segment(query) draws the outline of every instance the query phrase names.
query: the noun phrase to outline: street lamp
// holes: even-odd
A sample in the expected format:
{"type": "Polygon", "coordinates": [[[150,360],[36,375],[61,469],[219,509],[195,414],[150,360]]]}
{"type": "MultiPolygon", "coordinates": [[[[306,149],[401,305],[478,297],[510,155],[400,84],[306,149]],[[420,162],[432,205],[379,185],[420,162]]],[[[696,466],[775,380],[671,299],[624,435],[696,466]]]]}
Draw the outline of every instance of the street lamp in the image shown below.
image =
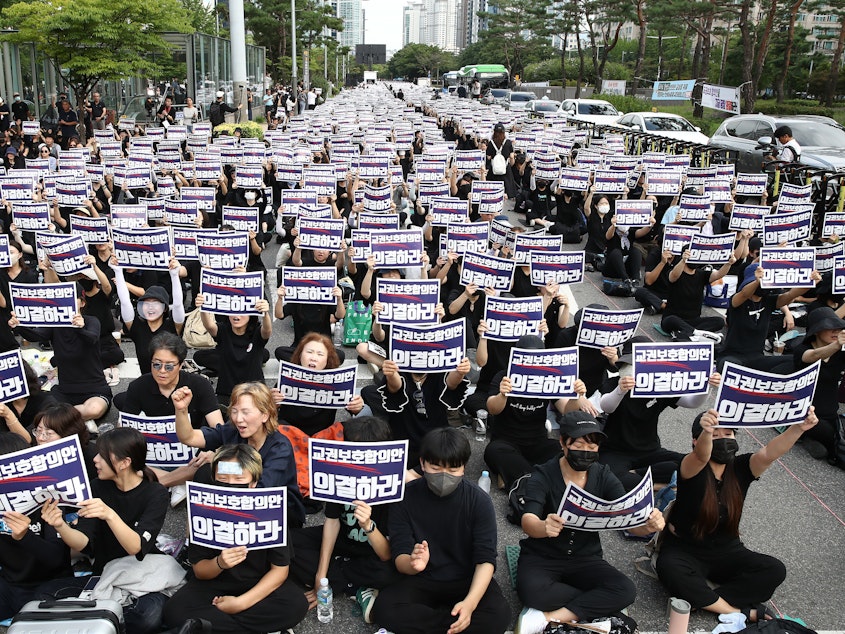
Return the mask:
{"type": "Polygon", "coordinates": [[[291,0],[291,23],[292,51],[292,65],[291,82],[292,88],[295,88],[297,81],[297,64],[296,41],[296,20],[295,15],[296,13],[295,0],[291,0]]]}

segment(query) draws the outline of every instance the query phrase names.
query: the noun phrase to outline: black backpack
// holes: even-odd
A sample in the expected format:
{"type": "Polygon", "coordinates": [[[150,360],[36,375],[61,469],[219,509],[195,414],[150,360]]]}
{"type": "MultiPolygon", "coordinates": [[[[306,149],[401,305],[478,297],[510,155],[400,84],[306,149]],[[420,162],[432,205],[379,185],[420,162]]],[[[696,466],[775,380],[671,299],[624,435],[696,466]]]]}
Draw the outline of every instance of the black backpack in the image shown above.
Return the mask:
{"type": "Polygon", "coordinates": [[[209,119],[212,124],[216,126],[221,122],[220,118],[221,112],[220,104],[215,101],[209,107],[209,119]]]}
{"type": "Polygon", "coordinates": [[[525,490],[528,481],[533,474],[527,473],[516,480],[509,491],[508,495],[509,511],[506,517],[508,521],[517,526],[521,526],[521,519],[524,513],[525,494],[525,490]]]}
{"type": "Polygon", "coordinates": [[[770,620],[764,620],[753,623],[749,625],[737,634],[818,634],[816,631],[806,627],[795,621],[779,618],[775,618],[770,620]]]}

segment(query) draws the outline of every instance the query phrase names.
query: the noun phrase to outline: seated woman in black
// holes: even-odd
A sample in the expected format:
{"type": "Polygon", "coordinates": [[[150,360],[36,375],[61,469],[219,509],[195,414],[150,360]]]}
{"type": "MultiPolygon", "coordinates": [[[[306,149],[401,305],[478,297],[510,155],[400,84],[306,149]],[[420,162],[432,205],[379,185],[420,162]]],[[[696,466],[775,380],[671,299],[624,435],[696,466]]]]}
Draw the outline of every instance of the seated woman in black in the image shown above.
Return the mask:
{"type": "MultiPolygon", "coordinates": [[[[308,604],[301,589],[288,580],[291,555],[289,546],[250,550],[243,546],[216,550],[197,545],[190,545],[187,558],[192,562],[193,578],[169,599],[164,608],[164,621],[168,626],[177,627],[187,619],[200,619],[210,622],[213,632],[258,633],[288,629],[300,622],[308,611],[308,604]]],[[[245,444],[223,446],[217,450],[212,462],[212,471],[216,485],[243,488],[255,488],[262,473],[262,459],[253,447],[245,444]]]]}
{"type": "Polygon", "coordinates": [[[47,391],[42,390],[39,379],[29,363],[24,363],[24,371],[28,388],[28,395],[0,405],[0,429],[14,433],[22,437],[28,444],[32,444],[33,439],[29,430],[33,425],[35,417],[48,406],[56,402],[54,397],[47,391]]]}
{"type": "MultiPolygon", "coordinates": [[[[569,623],[609,616],[633,603],[637,591],[632,581],[603,558],[599,533],[568,529],[557,511],[567,485],[571,483],[604,500],[615,500],[624,495],[624,488],[608,467],[597,463],[599,445],[605,437],[598,422],[589,414],[579,411],[565,414],[560,421],[560,447],[563,452],[561,456],[536,467],[526,485],[524,508],[521,525],[528,537],[522,540],[517,575],[517,593],[525,605],[516,628],[521,634],[541,634],[549,622],[569,623]]],[[[630,531],[635,534],[643,536],[663,528],[664,522],[661,511],[654,509],[646,524],[630,531]]]]}
{"type": "Polygon", "coordinates": [[[785,565],[774,557],[749,550],[739,538],[739,526],[748,489],[773,463],[787,453],[804,432],[813,428],[818,420],[811,406],[804,422],[793,425],[753,454],[737,454],[738,446],[733,429],[718,426],[719,413],[712,409],[699,415],[692,425],[693,451],[683,458],[679,472],[676,499],[663,534],[663,542],[656,566],[658,576],[672,596],[686,600],[691,606],[719,614],[743,613],[751,622],[767,618],[766,603],[786,577],[785,565]],[[715,587],[708,586],[708,580],[717,583],[715,587]]]}
{"type": "Polygon", "coordinates": [[[97,452],[95,444],[91,442],[89,432],[77,409],[66,403],[53,403],[47,407],[35,417],[32,429],[30,431],[33,445],[42,445],[75,435],[78,436],[82,450],[89,479],[93,481],[98,477],[94,459],[97,452]]]}
{"type": "MultiPolygon", "coordinates": [[[[5,511],[2,518],[9,532],[0,534],[0,619],[6,619],[15,615],[27,601],[32,600],[38,587],[49,580],[61,577],[69,577],[73,574],[70,564],[70,551],[52,527],[43,520],[38,512],[28,515],[12,511],[5,511]]],[[[29,444],[16,434],[6,432],[0,434],[0,456],[27,449],[29,444]]]]}
{"type": "MultiPolygon", "coordinates": [[[[75,527],[68,525],[55,501],[47,501],[42,508],[42,518],[57,531],[63,541],[72,549],[89,553],[94,558],[93,575],[101,574],[106,564],[116,559],[132,555],[142,561],[146,555],[156,553],[155,540],[163,524],[168,506],[167,490],[155,480],[155,476],[146,466],[146,441],[141,433],[131,428],[117,428],[98,437],[95,462],[99,478],[91,482],[93,498],[80,503],[79,521],[75,527]]],[[[158,591],[139,596],[132,604],[123,609],[128,634],[145,634],[158,631],[166,596],[158,591]]],[[[87,577],[68,577],[54,580],[43,585],[36,592],[40,600],[77,596],[88,582],[87,577]]]]}

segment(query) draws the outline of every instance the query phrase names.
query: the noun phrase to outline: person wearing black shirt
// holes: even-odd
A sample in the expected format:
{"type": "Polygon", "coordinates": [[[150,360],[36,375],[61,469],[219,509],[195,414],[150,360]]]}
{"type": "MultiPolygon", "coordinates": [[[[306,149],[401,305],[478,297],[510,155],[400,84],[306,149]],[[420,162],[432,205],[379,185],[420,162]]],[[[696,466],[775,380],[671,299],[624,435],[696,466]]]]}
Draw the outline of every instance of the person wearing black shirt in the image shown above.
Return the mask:
{"type": "MultiPolygon", "coordinates": [[[[599,533],[568,529],[557,511],[567,485],[571,483],[603,500],[614,500],[624,495],[624,488],[608,467],[596,463],[599,447],[605,437],[597,420],[586,412],[571,412],[561,418],[559,446],[562,455],[535,467],[526,484],[521,525],[528,538],[521,539],[516,588],[524,606],[516,629],[522,634],[541,634],[549,623],[569,623],[609,616],[633,603],[637,591],[632,581],[603,558],[599,533]]],[[[662,513],[654,508],[646,524],[630,531],[643,537],[664,527],[662,513]]]]}
{"type": "Polygon", "coordinates": [[[796,369],[803,369],[817,361],[821,361],[813,402],[819,422],[815,427],[807,431],[802,444],[812,456],[818,459],[826,459],[831,464],[845,469],[845,464],[838,459],[836,445],[841,424],[838,419],[838,400],[832,396],[837,393],[845,368],[845,323],[831,307],[820,307],[809,313],[806,335],[800,344],[793,350],[793,357],[796,369]]]}
{"type": "Polygon", "coordinates": [[[526,217],[526,221],[529,226],[536,227],[544,227],[554,234],[554,230],[557,220],[556,198],[551,191],[547,180],[538,178],[534,189],[530,190],[527,195],[527,199],[525,203],[526,217]]]}
{"type": "Polygon", "coordinates": [[[490,496],[464,478],[464,471],[471,454],[469,442],[461,430],[438,427],[427,434],[420,448],[420,462],[424,477],[407,483],[404,499],[391,508],[389,522],[391,553],[402,580],[383,589],[376,600],[373,610],[374,621],[398,634],[430,634],[434,632],[460,631],[472,634],[494,634],[504,632],[510,621],[510,609],[493,577],[497,553],[497,534],[495,513],[490,496]]]}
{"type": "MultiPolygon", "coordinates": [[[[797,288],[779,294],[760,288],[763,275],[763,270],[759,263],[751,263],[745,270],[743,280],[737,291],[731,298],[727,312],[727,331],[722,345],[717,352],[717,360],[719,369],[727,361],[759,370],[780,374],[787,374],[793,371],[793,361],[790,356],[777,354],[768,356],[764,355],[764,345],[769,333],[769,324],[773,311],[787,306],[803,294],[807,289],[797,288]]],[[[812,278],[815,282],[822,277],[814,270],[812,278]]]]}
{"type": "Polygon", "coordinates": [[[698,331],[717,333],[725,326],[725,320],[719,316],[702,317],[701,312],[703,293],[707,284],[715,282],[725,276],[735,260],[734,256],[720,268],[711,271],[686,264],[690,254],[689,247],[685,246],[681,257],[669,273],[669,293],[661,322],[661,329],[679,340],[689,340],[694,335],[699,336],[698,331]]]}
{"type": "MultiPolygon", "coordinates": [[[[285,289],[281,285],[277,289],[277,299],[274,310],[274,317],[281,320],[291,315],[293,321],[294,337],[291,346],[280,346],[273,352],[278,360],[289,360],[294,350],[308,333],[317,333],[332,339],[332,316],[336,325],[345,317],[346,309],[340,287],[335,285],[332,293],[337,302],[333,305],[322,305],[302,303],[285,303],[285,289]]],[[[335,348],[341,363],[345,360],[345,354],[341,348],[335,348]]]]}
{"type": "Polygon", "coordinates": [[[657,574],[671,595],[689,602],[692,607],[720,614],[743,613],[750,622],[764,619],[769,613],[764,604],[785,579],[786,571],[784,564],[776,558],[749,550],[741,541],[738,529],[748,488],[777,460],[787,453],[805,432],[813,428],[818,421],[811,407],[804,422],[793,425],[753,454],[737,455],[738,447],[734,429],[719,427],[719,413],[712,409],[699,415],[692,426],[693,450],[683,458],[679,472],[676,499],[662,537],[662,544],[656,565],[657,574]],[[707,579],[718,582],[712,589],[707,579]]]}
{"type": "Polygon", "coordinates": [[[21,99],[20,93],[14,93],[13,100],[11,107],[12,117],[15,125],[20,127],[23,121],[29,121],[29,107],[27,103],[21,99]]]}
{"type": "Polygon", "coordinates": [[[75,137],[78,138],[77,127],[79,120],[77,113],[73,110],[69,101],[62,100],[58,115],[62,149],[67,150],[70,139],[75,137]]]}
{"type": "MultiPolygon", "coordinates": [[[[167,490],[157,482],[155,476],[146,466],[146,442],[140,431],[123,426],[110,431],[98,437],[95,463],[99,477],[91,483],[93,497],[80,503],[79,523],[73,528],[65,522],[62,512],[54,500],[46,502],[42,509],[42,518],[56,530],[64,542],[72,549],[80,551],[85,550],[93,556],[93,575],[100,575],[107,563],[119,558],[134,556],[140,561],[148,554],[157,554],[156,538],[163,525],[168,506],[167,490]]],[[[128,634],[145,634],[159,631],[162,610],[167,597],[159,591],[139,596],[131,605],[124,607],[124,615],[128,634]]],[[[72,577],[48,582],[37,590],[37,597],[42,600],[78,595],[89,580],[85,577],[72,577]]]]}
{"type": "MultiPolygon", "coordinates": [[[[248,550],[243,545],[219,550],[193,544],[188,549],[188,559],[192,562],[193,578],[169,599],[164,608],[164,621],[168,626],[177,628],[187,620],[207,620],[214,632],[243,633],[259,633],[292,628],[304,618],[309,607],[300,588],[288,579],[291,560],[291,549],[289,545],[270,548],[248,550]]],[[[212,463],[212,471],[215,484],[222,487],[255,488],[262,473],[261,458],[256,450],[246,445],[228,445],[217,450],[212,463]]]]}
{"type": "MultiPolygon", "coordinates": [[[[55,578],[71,577],[73,573],[70,564],[70,551],[53,528],[36,512],[31,515],[26,515],[9,509],[2,514],[9,532],[0,534],[0,619],[8,619],[15,615],[27,601],[31,600],[40,585],[55,578]]],[[[27,449],[29,444],[18,435],[6,432],[0,434],[0,456],[27,449]]]]}
{"type": "Polygon", "coordinates": [[[585,217],[583,212],[584,200],[582,192],[558,189],[555,193],[556,197],[556,207],[557,211],[555,223],[549,231],[553,234],[563,236],[564,243],[571,244],[577,244],[581,242],[582,238],[587,232],[585,217]]]}
{"type": "Polygon", "coordinates": [[[93,130],[104,130],[106,122],[106,110],[105,105],[101,100],[101,94],[96,92],[93,95],[93,100],[88,105],[86,109],[90,117],[93,130]]]}
{"type": "Polygon", "coordinates": [[[646,256],[645,265],[644,285],[635,289],[634,297],[644,308],[647,314],[654,315],[662,312],[666,304],[670,289],[669,274],[675,256],[668,250],[661,251],[660,247],[653,247],[646,256]]]}

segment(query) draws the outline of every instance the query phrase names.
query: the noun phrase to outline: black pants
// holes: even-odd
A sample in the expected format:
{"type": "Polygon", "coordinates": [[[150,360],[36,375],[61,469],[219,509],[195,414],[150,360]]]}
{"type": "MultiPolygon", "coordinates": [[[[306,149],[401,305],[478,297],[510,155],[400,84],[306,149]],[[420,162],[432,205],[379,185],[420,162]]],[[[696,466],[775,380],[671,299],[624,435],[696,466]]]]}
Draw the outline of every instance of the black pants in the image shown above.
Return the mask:
{"type": "Polygon", "coordinates": [[[651,306],[654,310],[657,313],[661,312],[663,307],[663,298],[660,297],[649,288],[647,287],[639,287],[635,290],[634,299],[644,307],[651,306]]]}
{"type": "MultiPolygon", "coordinates": [[[[381,561],[372,549],[368,557],[346,552],[340,547],[344,542],[337,540],[327,576],[334,592],[342,592],[348,595],[354,595],[358,588],[374,588],[381,589],[399,581],[401,577],[392,560],[381,561]]],[[[323,526],[313,526],[289,531],[295,556],[291,564],[291,579],[301,586],[308,588],[313,587],[319,563],[323,526]]],[[[341,531],[349,529],[341,525],[341,531]]]]}
{"type": "Polygon", "coordinates": [[[519,558],[517,577],[517,594],[525,605],[543,611],[553,611],[564,607],[574,613],[581,622],[607,616],[634,603],[636,593],[635,585],[627,576],[599,556],[567,557],[552,559],[522,551],[519,558]]]}
{"type": "MultiPolygon", "coordinates": [[[[457,619],[450,614],[455,604],[463,600],[470,588],[471,577],[457,581],[434,581],[416,576],[405,576],[397,583],[381,591],[373,607],[373,619],[381,626],[398,634],[427,634],[446,632],[457,619]]],[[[494,578],[472,615],[470,625],[463,631],[469,634],[502,634],[507,628],[511,620],[510,608],[494,578]]]]}
{"type": "Polygon", "coordinates": [[[819,418],[817,425],[803,433],[803,437],[812,439],[823,444],[827,450],[828,454],[828,458],[836,458],[836,445],[838,433],[838,422],[833,418],[819,418]]]}
{"type": "Polygon", "coordinates": [[[603,270],[604,277],[622,279],[626,279],[639,280],[642,266],[642,255],[638,249],[631,248],[626,256],[621,249],[613,249],[607,253],[606,260],[603,270]]]}
{"type": "Polygon", "coordinates": [[[676,333],[681,339],[687,339],[693,334],[695,329],[716,332],[721,331],[725,325],[725,320],[719,316],[710,316],[706,317],[700,316],[693,318],[684,319],[676,315],[663,315],[661,322],[661,326],[662,330],[668,333],[676,333]]]}
{"type": "Polygon", "coordinates": [[[486,410],[486,405],[489,394],[489,385],[477,385],[475,392],[467,397],[464,402],[462,408],[469,416],[476,416],[479,410],[486,410]]]}
{"type": "Polygon", "coordinates": [[[728,361],[758,370],[779,374],[788,374],[794,371],[794,364],[792,356],[788,355],[773,355],[767,356],[762,353],[756,354],[734,354],[729,352],[717,355],[717,369],[721,373],[725,362],[728,361]]]}
{"type": "Polygon", "coordinates": [[[506,490],[510,490],[514,482],[523,475],[532,471],[533,465],[545,463],[558,455],[561,451],[559,442],[552,439],[541,439],[531,444],[523,445],[508,440],[494,438],[487,446],[484,453],[484,460],[491,472],[500,475],[504,481],[506,490]]]}
{"type": "Polygon", "coordinates": [[[678,469],[684,454],[662,448],[652,451],[644,452],[600,451],[599,461],[609,466],[614,473],[620,480],[627,491],[633,490],[639,483],[646,472],[647,468],[651,467],[654,482],[663,483],[668,483],[674,471],[678,469]],[[638,471],[632,474],[631,471],[638,471]]]}
{"type": "Polygon", "coordinates": [[[656,566],[658,576],[671,595],[688,601],[694,609],[714,604],[720,597],[736,608],[744,609],[768,601],[785,578],[786,572],[784,564],[776,558],[749,550],[738,540],[727,547],[719,548],[704,547],[686,543],[666,530],[656,566]],[[719,585],[713,589],[708,586],[708,580],[719,585]]]}
{"type": "Polygon", "coordinates": [[[163,617],[166,625],[173,628],[178,627],[186,620],[193,618],[204,619],[210,622],[215,633],[222,632],[240,633],[245,632],[263,633],[288,629],[298,624],[305,616],[308,610],[308,605],[303,589],[288,580],[265,598],[249,608],[237,614],[225,614],[211,603],[216,596],[227,595],[238,596],[251,588],[231,588],[211,580],[200,580],[192,579],[165,603],[163,617]]]}

